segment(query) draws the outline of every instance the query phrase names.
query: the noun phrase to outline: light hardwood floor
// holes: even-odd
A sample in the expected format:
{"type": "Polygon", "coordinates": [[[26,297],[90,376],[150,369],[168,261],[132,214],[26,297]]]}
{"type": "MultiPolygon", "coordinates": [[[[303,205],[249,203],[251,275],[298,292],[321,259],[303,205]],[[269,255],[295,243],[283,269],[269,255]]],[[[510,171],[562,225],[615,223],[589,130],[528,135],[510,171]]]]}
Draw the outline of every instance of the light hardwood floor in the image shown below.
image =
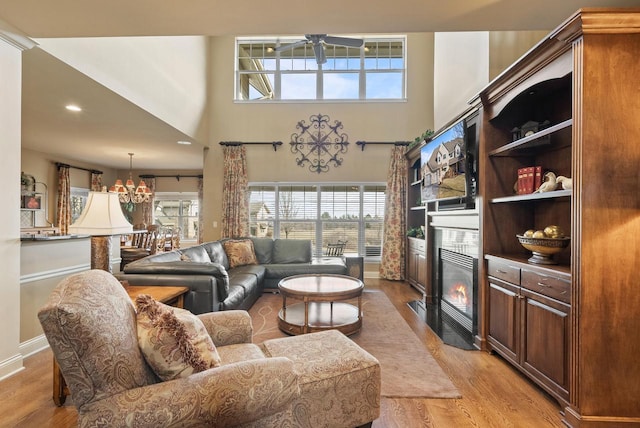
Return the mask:
{"type": "MultiPolygon", "coordinates": [[[[563,427],[558,404],[498,356],[479,351],[466,351],[446,345],[416,316],[406,303],[419,297],[418,293],[405,283],[373,279],[365,279],[366,287],[382,289],[454,383],[462,395],[462,399],[381,399],[381,417],[373,423],[373,428],[454,427],[536,427],[563,427]]],[[[49,349],[25,359],[25,370],[0,382],[0,390],[3,398],[0,402],[0,427],[72,427],[76,425],[77,414],[70,397],[64,407],[56,407],[52,400],[52,355],[49,349]]]]}

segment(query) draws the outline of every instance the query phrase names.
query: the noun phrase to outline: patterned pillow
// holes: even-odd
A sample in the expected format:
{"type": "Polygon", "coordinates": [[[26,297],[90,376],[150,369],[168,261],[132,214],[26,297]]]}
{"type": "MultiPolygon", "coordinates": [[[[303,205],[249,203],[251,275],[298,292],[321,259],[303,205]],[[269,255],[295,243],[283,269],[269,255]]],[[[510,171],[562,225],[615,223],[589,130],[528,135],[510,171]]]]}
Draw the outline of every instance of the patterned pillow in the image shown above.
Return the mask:
{"type": "Polygon", "coordinates": [[[147,362],[159,378],[165,381],[188,376],[220,365],[221,360],[213,342],[204,325],[200,319],[187,310],[171,307],[156,301],[150,295],[140,295],[136,298],[138,343],[147,362]]]}
{"type": "Polygon", "coordinates": [[[235,240],[231,239],[223,242],[225,252],[229,261],[229,267],[232,268],[239,266],[258,264],[257,261],[254,248],[253,243],[250,239],[235,240]]]}

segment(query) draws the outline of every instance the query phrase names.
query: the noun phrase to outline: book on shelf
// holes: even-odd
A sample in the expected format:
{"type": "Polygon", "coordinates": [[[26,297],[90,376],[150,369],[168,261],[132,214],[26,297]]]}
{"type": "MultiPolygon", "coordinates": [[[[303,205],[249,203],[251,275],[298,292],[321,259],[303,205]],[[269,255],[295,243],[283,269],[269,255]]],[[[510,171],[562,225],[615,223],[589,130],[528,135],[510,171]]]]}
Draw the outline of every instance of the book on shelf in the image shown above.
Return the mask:
{"type": "Polygon", "coordinates": [[[518,168],[517,190],[517,194],[521,195],[534,193],[534,191],[538,189],[541,183],[542,175],[542,166],[529,166],[529,167],[518,168]]]}

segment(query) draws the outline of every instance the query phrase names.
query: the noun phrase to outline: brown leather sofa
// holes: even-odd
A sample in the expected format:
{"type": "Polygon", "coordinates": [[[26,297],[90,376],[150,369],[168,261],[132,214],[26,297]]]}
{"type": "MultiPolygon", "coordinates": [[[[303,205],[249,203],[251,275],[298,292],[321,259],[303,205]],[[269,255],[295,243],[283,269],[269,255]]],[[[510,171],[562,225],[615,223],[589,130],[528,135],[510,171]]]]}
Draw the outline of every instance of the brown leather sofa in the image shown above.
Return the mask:
{"type": "Polygon", "coordinates": [[[123,272],[116,275],[119,280],[126,280],[132,285],[152,285],[187,286],[191,289],[186,296],[184,306],[195,314],[234,309],[249,309],[264,291],[277,291],[278,282],[284,277],[301,274],[348,274],[344,258],[336,257],[313,258],[311,240],[258,238],[248,238],[252,240],[258,264],[241,266],[230,268],[229,260],[223,246],[224,240],[210,242],[195,246],[168,252],[162,252],[137,260],[126,265],[123,272]]]}

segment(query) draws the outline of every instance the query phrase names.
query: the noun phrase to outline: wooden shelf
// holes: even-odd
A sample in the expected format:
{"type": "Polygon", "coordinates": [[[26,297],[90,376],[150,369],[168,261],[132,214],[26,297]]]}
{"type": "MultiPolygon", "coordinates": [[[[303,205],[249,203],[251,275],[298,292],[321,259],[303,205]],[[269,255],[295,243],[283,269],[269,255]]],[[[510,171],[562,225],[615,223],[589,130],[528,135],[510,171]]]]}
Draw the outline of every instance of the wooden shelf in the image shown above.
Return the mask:
{"type": "Polygon", "coordinates": [[[515,150],[524,149],[535,146],[538,140],[542,138],[558,131],[572,126],[572,118],[540,131],[536,133],[500,147],[499,148],[488,153],[488,156],[507,156],[510,152],[515,150]]]}
{"type": "Polygon", "coordinates": [[[515,195],[503,197],[494,198],[489,201],[492,203],[500,203],[521,202],[525,202],[534,200],[549,199],[568,197],[572,196],[572,190],[556,190],[556,191],[540,193],[536,193],[521,195],[515,195]]]}

